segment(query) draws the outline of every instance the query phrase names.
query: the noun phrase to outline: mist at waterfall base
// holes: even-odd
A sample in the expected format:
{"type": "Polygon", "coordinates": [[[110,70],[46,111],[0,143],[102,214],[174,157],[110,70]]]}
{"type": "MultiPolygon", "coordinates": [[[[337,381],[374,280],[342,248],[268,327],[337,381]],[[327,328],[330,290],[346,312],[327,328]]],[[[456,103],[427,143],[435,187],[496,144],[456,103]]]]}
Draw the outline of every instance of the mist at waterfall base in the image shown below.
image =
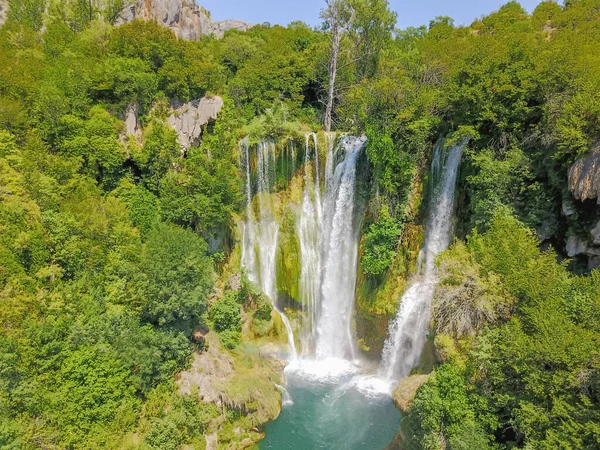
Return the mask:
{"type": "Polygon", "coordinates": [[[399,412],[388,395],[369,395],[356,385],[356,375],[349,372],[330,382],[307,377],[302,372],[286,371],[286,388],[290,400],[284,402],[282,411],[278,419],[267,424],[265,428],[266,437],[259,444],[259,449],[294,450],[321,449],[368,450],[377,450],[385,448],[391,441],[397,432],[400,421],[399,412]]]}
{"type": "Polygon", "coordinates": [[[357,164],[365,143],[365,138],[343,137],[335,147],[335,134],[325,134],[327,145],[325,163],[320,162],[317,135],[310,133],[305,138],[304,151],[288,145],[279,156],[274,142],[261,142],[250,152],[250,146],[242,142],[242,167],[246,172],[247,216],[242,228],[242,262],[250,280],[257,284],[271,300],[276,311],[280,314],[288,336],[289,362],[285,370],[286,380],[283,411],[276,421],[266,424],[266,439],[261,441],[260,448],[294,449],[342,448],[347,449],[380,449],[390,443],[397,431],[401,417],[391,401],[388,384],[369,374],[374,372],[358,362],[352,330],[360,225],[363,211],[356,196],[357,164]],[[300,320],[295,322],[300,347],[296,348],[293,325],[278,302],[276,260],[280,230],[281,204],[274,200],[278,163],[281,156],[291,162],[293,177],[298,162],[302,178],[302,201],[285,206],[295,215],[295,232],[299,242],[300,268],[299,289],[303,307],[300,320]]]}

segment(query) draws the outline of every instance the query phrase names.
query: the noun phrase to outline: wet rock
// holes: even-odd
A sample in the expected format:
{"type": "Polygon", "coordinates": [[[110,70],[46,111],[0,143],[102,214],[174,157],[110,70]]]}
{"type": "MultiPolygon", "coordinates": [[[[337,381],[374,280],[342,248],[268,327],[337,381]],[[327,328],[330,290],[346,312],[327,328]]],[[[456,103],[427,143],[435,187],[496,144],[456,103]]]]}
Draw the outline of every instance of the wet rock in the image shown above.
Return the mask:
{"type": "Polygon", "coordinates": [[[199,40],[202,35],[213,35],[221,38],[226,30],[235,29],[245,31],[252,26],[242,21],[230,20],[219,22],[213,22],[205,9],[201,7],[193,0],[139,0],[123,10],[117,24],[129,22],[135,19],[150,20],[155,20],[160,24],[171,29],[178,37],[188,40],[199,40]]]}
{"type": "Polygon", "coordinates": [[[217,335],[210,331],[205,337],[206,346],[203,352],[194,354],[194,359],[190,368],[178,375],[177,383],[181,394],[188,395],[197,390],[197,395],[202,401],[235,410],[246,416],[246,422],[249,427],[259,426],[276,418],[281,410],[281,395],[275,385],[282,383],[283,363],[277,359],[263,357],[257,352],[251,355],[245,355],[242,361],[234,353],[229,353],[222,348],[217,335]]]}
{"type": "Polygon", "coordinates": [[[569,172],[569,187],[575,199],[580,200],[596,199],[600,205],[600,144],[597,144],[591,154],[576,161],[571,168],[569,172]]]}
{"type": "Polygon", "coordinates": [[[177,133],[179,143],[184,151],[193,145],[198,145],[204,126],[210,122],[216,120],[218,114],[221,110],[223,106],[223,101],[221,97],[216,96],[214,97],[205,97],[180,105],[174,105],[175,107],[168,119],[168,123],[174,128],[177,133]]]}

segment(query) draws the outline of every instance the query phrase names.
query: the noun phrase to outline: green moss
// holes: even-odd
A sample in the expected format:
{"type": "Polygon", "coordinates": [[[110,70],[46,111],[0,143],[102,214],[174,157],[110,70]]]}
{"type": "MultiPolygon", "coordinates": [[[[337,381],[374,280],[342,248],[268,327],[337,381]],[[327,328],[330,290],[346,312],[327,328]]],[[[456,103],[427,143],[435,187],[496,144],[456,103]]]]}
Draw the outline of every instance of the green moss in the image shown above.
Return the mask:
{"type": "Polygon", "coordinates": [[[299,283],[301,271],[300,242],[296,232],[296,220],[294,212],[288,208],[285,213],[280,227],[278,245],[276,255],[276,263],[278,290],[296,301],[300,301],[299,283]]]}

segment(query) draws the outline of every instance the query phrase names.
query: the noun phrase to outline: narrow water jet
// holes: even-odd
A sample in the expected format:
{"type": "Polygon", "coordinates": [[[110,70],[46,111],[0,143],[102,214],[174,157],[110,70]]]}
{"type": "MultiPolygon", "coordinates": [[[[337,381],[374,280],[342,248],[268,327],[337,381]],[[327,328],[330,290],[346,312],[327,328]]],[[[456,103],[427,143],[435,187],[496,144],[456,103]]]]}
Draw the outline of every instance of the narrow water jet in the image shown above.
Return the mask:
{"type": "Polygon", "coordinates": [[[403,295],[400,301],[400,306],[395,320],[391,323],[383,351],[381,364],[378,373],[379,378],[390,381],[400,380],[406,377],[419,362],[426,341],[431,311],[431,302],[437,281],[434,262],[436,256],[448,247],[451,239],[451,219],[454,207],[454,193],[462,154],[468,140],[463,141],[448,148],[441,141],[435,146],[431,169],[433,193],[430,199],[429,215],[427,225],[425,243],[422,251],[423,261],[420,268],[420,273],[403,295]]]}

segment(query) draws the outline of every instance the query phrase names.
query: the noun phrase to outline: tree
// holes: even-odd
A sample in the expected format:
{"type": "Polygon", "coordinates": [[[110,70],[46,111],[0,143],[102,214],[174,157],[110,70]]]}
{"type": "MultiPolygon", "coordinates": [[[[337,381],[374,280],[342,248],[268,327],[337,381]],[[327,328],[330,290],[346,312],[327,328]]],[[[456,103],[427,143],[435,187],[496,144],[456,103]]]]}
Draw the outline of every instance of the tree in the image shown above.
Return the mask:
{"type": "Polygon", "coordinates": [[[327,101],[324,119],[324,127],[325,131],[330,131],[332,123],[332,115],[334,103],[335,89],[336,79],[338,67],[338,61],[341,41],[344,33],[348,30],[353,20],[355,13],[348,1],[344,0],[327,0],[327,7],[321,12],[321,16],[325,21],[326,27],[330,29],[331,49],[328,67],[329,80],[327,101]]]}
{"type": "Polygon", "coordinates": [[[138,294],[144,303],[142,315],[149,322],[163,327],[179,329],[190,333],[193,327],[199,324],[201,316],[206,309],[208,293],[212,282],[212,262],[206,255],[207,246],[205,241],[193,232],[176,226],[160,223],[149,234],[142,256],[140,271],[137,277],[138,294]]]}
{"type": "Polygon", "coordinates": [[[350,33],[355,45],[354,51],[357,62],[357,82],[366,77],[371,77],[376,74],[380,57],[382,52],[392,39],[392,33],[396,24],[397,14],[389,9],[389,5],[387,0],[349,0],[349,3],[355,13],[350,28],[350,33]]]}

